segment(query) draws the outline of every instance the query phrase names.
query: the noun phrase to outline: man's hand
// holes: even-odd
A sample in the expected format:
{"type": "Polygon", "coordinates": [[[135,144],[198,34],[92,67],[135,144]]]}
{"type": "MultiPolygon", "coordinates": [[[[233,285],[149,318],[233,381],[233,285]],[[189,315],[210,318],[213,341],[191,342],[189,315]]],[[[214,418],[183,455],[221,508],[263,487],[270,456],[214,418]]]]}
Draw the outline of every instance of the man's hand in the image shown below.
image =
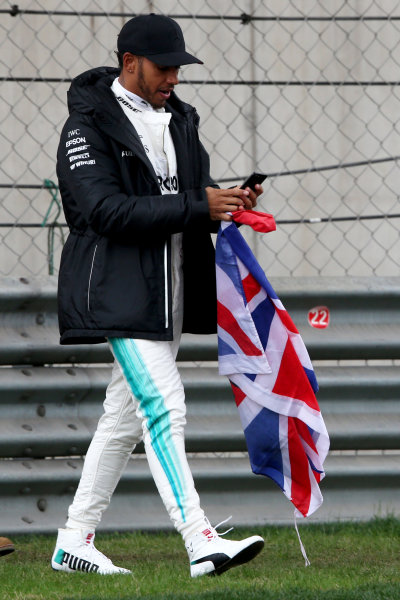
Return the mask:
{"type": "Polygon", "coordinates": [[[226,189],[216,189],[211,187],[207,187],[206,190],[208,200],[210,216],[211,220],[231,221],[232,217],[226,213],[237,211],[238,210],[253,209],[257,203],[257,198],[263,191],[262,185],[256,184],[256,191],[252,191],[250,188],[242,189],[238,187],[226,189]]]}
{"type": "Polygon", "coordinates": [[[264,192],[263,188],[260,184],[256,184],[255,187],[255,191],[251,190],[252,189],[248,187],[244,189],[249,192],[248,200],[251,202],[251,207],[247,206],[246,208],[254,208],[257,204],[257,198],[264,192]]]}

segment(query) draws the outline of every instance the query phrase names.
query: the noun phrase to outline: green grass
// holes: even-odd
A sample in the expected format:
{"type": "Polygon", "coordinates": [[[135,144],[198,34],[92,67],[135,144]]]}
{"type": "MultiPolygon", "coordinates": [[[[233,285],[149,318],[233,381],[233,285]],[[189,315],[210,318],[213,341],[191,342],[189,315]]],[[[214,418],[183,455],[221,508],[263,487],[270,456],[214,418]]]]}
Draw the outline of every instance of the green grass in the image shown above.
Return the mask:
{"type": "Polygon", "coordinates": [[[139,533],[129,534],[97,535],[97,546],[117,564],[134,570],[132,575],[102,576],[82,573],[70,574],[55,572],[49,567],[49,559],[53,551],[54,537],[38,536],[13,537],[16,552],[0,559],[0,600],[137,600],[173,600],[177,599],[208,600],[392,600],[400,599],[400,519],[388,518],[362,523],[311,525],[301,528],[301,535],[312,565],[305,569],[294,527],[267,527],[236,531],[228,535],[233,538],[258,533],[265,537],[266,545],[263,552],[249,564],[229,571],[220,577],[204,577],[192,580],[189,575],[187,556],[179,535],[174,533],[148,534],[139,533]]]}

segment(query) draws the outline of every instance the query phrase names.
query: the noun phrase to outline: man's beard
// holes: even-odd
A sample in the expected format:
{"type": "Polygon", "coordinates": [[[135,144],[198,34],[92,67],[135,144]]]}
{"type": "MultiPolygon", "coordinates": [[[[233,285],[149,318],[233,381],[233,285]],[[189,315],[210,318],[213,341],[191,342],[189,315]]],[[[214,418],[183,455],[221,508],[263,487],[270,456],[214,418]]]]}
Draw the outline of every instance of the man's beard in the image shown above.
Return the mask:
{"type": "Polygon", "coordinates": [[[164,107],[165,102],[164,104],[161,99],[158,104],[153,103],[155,102],[151,100],[153,94],[151,92],[145,81],[143,66],[143,62],[139,62],[138,71],[138,87],[142,94],[143,99],[145,100],[155,109],[164,107]]]}

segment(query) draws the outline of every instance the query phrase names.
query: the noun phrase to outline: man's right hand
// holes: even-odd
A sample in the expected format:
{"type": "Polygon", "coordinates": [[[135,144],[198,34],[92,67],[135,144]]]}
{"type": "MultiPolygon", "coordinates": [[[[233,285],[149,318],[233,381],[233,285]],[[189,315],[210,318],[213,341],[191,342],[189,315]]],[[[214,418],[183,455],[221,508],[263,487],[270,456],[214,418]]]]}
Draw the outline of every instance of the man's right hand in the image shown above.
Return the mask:
{"type": "Polygon", "coordinates": [[[212,220],[231,221],[232,217],[226,213],[253,207],[252,206],[248,198],[249,192],[238,187],[227,189],[218,189],[211,187],[207,187],[206,190],[209,208],[210,217],[212,220]]]}

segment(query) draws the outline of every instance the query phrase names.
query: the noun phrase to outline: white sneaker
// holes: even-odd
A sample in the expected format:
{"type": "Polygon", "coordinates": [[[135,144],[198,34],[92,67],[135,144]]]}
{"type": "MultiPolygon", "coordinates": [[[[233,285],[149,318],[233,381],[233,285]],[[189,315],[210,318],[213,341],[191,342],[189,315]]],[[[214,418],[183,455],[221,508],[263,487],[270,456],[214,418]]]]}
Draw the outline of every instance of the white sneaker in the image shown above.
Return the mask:
{"type": "Polygon", "coordinates": [[[51,565],[54,570],[69,572],[83,571],[84,572],[98,573],[103,575],[107,575],[116,573],[125,574],[132,573],[129,570],[115,566],[107,557],[95,548],[94,543],[95,534],[93,530],[85,529],[59,529],[56,545],[51,561],[51,565]]]}
{"type": "Polygon", "coordinates": [[[191,577],[196,577],[207,574],[214,575],[220,575],[232,567],[238,566],[247,562],[254,558],[262,549],[264,545],[264,540],[259,536],[253,536],[240,541],[233,541],[221,538],[218,534],[215,528],[210,526],[201,532],[197,533],[188,540],[186,547],[190,562],[190,569],[191,577]]]}

